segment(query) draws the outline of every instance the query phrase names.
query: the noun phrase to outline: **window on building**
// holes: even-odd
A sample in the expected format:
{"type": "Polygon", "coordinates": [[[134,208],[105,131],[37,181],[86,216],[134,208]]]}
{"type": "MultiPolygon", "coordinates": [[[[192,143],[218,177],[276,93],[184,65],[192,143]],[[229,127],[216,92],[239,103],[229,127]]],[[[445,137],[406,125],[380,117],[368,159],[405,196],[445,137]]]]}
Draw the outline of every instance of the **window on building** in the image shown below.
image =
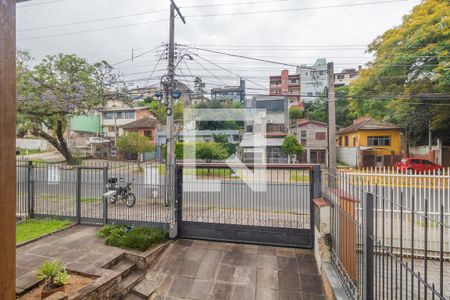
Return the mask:
{"type": "Polygon", "coordinates": [[[306,130],[301,130],[301,138],[306,138],[307,134],[306,130]]]}
{"type": "Polygon", "coordinates": [[[391,137],[389,136],[369,136],[368,139],[368,146],[390,146],[391,144],[391,137]]]}
{"type": "Polygon", "coordinates": [[[152,130],[144,130],[144,136],[149,138],[152,139],[153,139],[153,137],[152,130]]]}
{"type": "Polygon", "coordinates": [[[339,146],[342,146],[342,137],[339,137],[339,146]]]}
{"type": "Polygon", "coordinates": [[[112,112],[108,112],[104,113],[104,119],[109,120],[113,119],[114,117],[114,113],[112,112]]]}
{"type": "Polygon", "coordinates": [[[127,111],[129,112],[124,112],[123,115],[124,118],[127,119],[134,119],[135,117],[135,112],[133,111],[127,111]]]}
{"type": "Polygon", "coordinates": [[[356,147],[356,137],[353,137],[353,146],[356,147]]]}
{"type": "Polygon", "coordinates": [[[324,132],[316,132],[315,135],[315,139],[318,140],[325,140],[326,138],[326,133],[324,132]]]}
{"type": "Polygon", "coordinates": [[[340,79],[341,80],[345,78],[345,76],[341,74],[339,75],[337,75],[337,79],[340,79]]]}
{"type": "Polygon", "coordinates": [[[309,92],[306,94],[310,97],[314,96],[313,95],[313,92],[309,92]]]}
{"type": "Polygon", "coordinates": [[[253,126],[252,125],[248,125],[247,128],[246,132],[253,132],[253,126]]]}
{"type": "Polygon", "coordinates": [[[348,136],[345,136],[345,145],[346,147],[349,146],[349,140],[348,136]]]}
{"type": "Polygon", "coordinates": [[[114,127],[108,127],[108,132],[114,132],[114,130],[115,132],[114,127]]]}
{"type": "Polygon", "coordinates": [[[116,119],[123,119],[123,113],[121,112],[117,112],[116,115],[116,119]]]}

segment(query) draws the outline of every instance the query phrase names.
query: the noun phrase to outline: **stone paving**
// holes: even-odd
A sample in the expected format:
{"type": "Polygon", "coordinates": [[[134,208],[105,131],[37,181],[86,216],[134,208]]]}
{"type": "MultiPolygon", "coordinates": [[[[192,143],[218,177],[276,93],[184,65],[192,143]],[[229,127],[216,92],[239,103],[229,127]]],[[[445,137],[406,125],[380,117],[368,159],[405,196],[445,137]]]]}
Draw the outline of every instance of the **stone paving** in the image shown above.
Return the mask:
{"type": "MultiPolygon", "coordinates": [[[[312,250],[308,250],[205,241],[177,240],[160,258],[155,267],[147,272],[146,278],[157,278],[158,286],[152,287],[153,293],[151,299],[240,299],[324,299],[321,278],[318,274],[312,250]]],[[[50,259],[57,259],[66,264],[69,269],[82,270],[88,273],[94,273],[102,266],[122,254],[124,250],[104,245],[103,240],[95,237],[99,227],[79,225],[57,233],[17,249],[16,280],[16,288],[18,292],[36,283],[35,272],[44,261],[50,259]]]]}
{"type": "Polygon", "coordinates": [[[35,276],[36,271],[42,264],[46,260],[56,259],[62,262],[69,268],[96,274],[99,268],[116,257],[122,254],[125,250],[104,245],[104,241],[96,237],[96,233],[100,227],[87,226],[79,225],[57,233],[16,249],[16,291],[18,292],[31,286],[38,282],[35,276]]]}
{"type": "Polygon", "coordinates": [[[161,283],[150,299],[236,299],[241,300],[262,299],[266,300],[275,299],[325,299],[321,279],[318,274],[312,250],[296,249],[204,241],[178,240],[170,251],[162,257],[157,265],[147,273],[147,277],[159,278],[161,283]]]}

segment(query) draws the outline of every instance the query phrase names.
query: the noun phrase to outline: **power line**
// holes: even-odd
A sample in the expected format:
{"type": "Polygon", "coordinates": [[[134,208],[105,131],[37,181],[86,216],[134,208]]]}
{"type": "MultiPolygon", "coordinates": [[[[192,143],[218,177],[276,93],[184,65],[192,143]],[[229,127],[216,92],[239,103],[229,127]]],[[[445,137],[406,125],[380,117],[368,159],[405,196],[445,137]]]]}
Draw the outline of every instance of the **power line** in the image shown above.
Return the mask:
{"type": "Polygon", "coordinates": [[[231,3],[211,4],[197,5],[181,7],[179,7],[185,9],[196,8],[214,7],[233,6],[247,5],[254,4],[258,4],[273,3],[284,2],[288,2],[288,0],[272,0],[270,1],[257,1],[243,2],[231,3]]]}
{"type": "Polygon", "coordinates": [[[144,87],[146,87],[153,75],[159,63],[162,59],[163,55],[165,54],[164,51],[160,54],[162,55],[160,56],[157,63],[152,71],[145,84],[144,83],[144,87]]]}
{"type": "Polygon", "coordinates": [[[50,4],[61,2],[65,1],[63,0],[49,0],[51,1],[41,2],[35,1],[38,3],[34,3],[23,5],[17,5],[18,8],[23,8],[35,6],[38,6],[50,4]]]}
{"type": "MultiPolygon", "coordinates": [[[[68,26],[84,24],[95,23],[105,21],[118,19],[123,18],[133,17],[143,15],[159,14],[158,13],[167,11],[167,9],[165,10],[160,10],[144,12],[117,16],[108,17],[89,20],[72,22],[60,24],[48,25],[18,29],[17,32],[33,31],[38,30],[68,26]]],[[[64,0],[59,0],[62,1],[64,0]]]]}
{"type": "Polygon", "coordinates": [[[241,78],[245,78],[246,80],[259,86],[265,88],[265,87],[251,80],[246,77],[240,75],[232,71],[217,64],[209,60],[202,57],[197,54],[193,53],[193,54],[202,59],[226,71],[232,74],[241,78]]]}
{"type": "Polygon", "coordinates": [[[18,39],[19,41],[28,40],[33,40],[47,38],[61,36],[65,36],[75,34],[85,33],[92,32],[108,30],[113,29],[121,29],[127,27],[137,26],[150,24],[152,23],[165,22],[169,20],[167,19],[158,19],[160,20],[156,20],[138,23],[128,24],[119,25],[106,27],[95,29],[84,30],[55,34],[39,36],[23,38],[18,39]]]}
{"type": "Polygon", "coordinates": [[[118,62],[114,64],[111,65],[114,66],[130,61],[131,61],[136,58],[138,58],[154,51],[159,48],[163,47],[163,45],[158,45],[160,46],[157,46],[150,50],[144,52],[131,58],[118,62]]]}
{"type": "MultiPolygon", "coordinates": [[[[137,13],[115,16],[88,20],[59,24],[48,25],[18,29],[17,32],[34,31],[44,29],[55,28],[76,25],[94,23],[105,21],[139,16],[146,15],[158,14],[164,12],[168,12],[168,9],[162,9],[160,10],[156,10],[137,13]]],[[[236,3],[212,4],[198,5],[182,7],[179,8],[197,8],[210,7],[227,6],[231,6],[249,4],[257,4],[268,3],[285,2],[289,0],[274,0],[270,1],[259,1],[236,3]]],[[[47,3],[60,2],[65,0],[57,0],[55,1],[50,1],[40,4],[27,5],[27,6],[42,5],[47,3]]],[[[20,7],[26,7],[25,5],[20,7]]]]}
{"type": "Polygon", "coordinates": [[[370,5],[374,5],[390,3],[406,2],[411,0],[387,0],[385,1],[371,2],[359,3],[347,4],[335,5],[321,6],[315,7],[293,8],[289,9],[271,10],[255,11],[237,12],[227,13],[215,14],[211,14],[197,15],[187,16],[187,18],[212,17],[220,16],[241,15],[245,15],[262,14],[269,13],[290,12],[299,11],[316,10],[334,8],[353,7],[370,5]]]}

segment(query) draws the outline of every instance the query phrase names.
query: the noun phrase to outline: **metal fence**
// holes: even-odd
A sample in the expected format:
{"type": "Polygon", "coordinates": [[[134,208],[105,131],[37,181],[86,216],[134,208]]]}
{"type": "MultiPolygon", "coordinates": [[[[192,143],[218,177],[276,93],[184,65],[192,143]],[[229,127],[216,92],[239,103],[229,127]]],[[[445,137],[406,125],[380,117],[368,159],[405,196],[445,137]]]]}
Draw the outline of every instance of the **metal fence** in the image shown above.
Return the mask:
{"type": "Polygon", "coordinates": [[[17,189],[16,204],[17,218],[40,217],[63,217],[73,219],[81,223],[92,223],[99,224],[107,222],[154,223],[158,225],[170,223],[173,218],[173,210],[165,199],[165,183],[164,178],[165,168],[162,164],[153,162],[142,163],[115,161],[88,161],[79,166],[71,166],[61,163],[54,164],[50,163],[23,161],[18,160],[17,165],[17,189]],[[136,204],[130,208],[120,201],[112,204],[102,197],[106,190],[106,184],[109,177],[123,178],[127,182],[133,182],[132,191],[136,196],[136,204]]]}
{"type": "Polygon", "coordinates": [[[320,166],[275,164],[259,165],[252,165],[237,164],[230,166],[224,163],[178,164],[178,194],[180,215],[179,220],[179,232],[181,236],[230,241],[240,241],[264,244],[312,247],[313,243],[312,228],[313,218],[312,199],[320,193],[320,166]],[[316,186],[318,194],[313,193],[316,186]]]}
{"type": "Polygon", "coordinates": [[[385,168],[384,172],[347,173],[341,172],[324,174],[322,192],[331,204],[331,250],[332,262],[340,278],[347,295],[353,299],[431,299],[450,299],[450,273],[450,237],[449,214],[450,198],[448,197],[449,175],[418,174],[408,175],[395,172],[388,172],[385,168]]]}

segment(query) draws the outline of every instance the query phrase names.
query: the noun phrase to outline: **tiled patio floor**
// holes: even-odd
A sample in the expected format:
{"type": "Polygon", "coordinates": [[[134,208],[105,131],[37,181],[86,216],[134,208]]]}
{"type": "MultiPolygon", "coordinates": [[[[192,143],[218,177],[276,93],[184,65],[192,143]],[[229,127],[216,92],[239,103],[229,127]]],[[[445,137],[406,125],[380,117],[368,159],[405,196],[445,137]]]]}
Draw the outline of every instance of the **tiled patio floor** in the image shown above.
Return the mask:
{"type": "MultiPolygon", "coordinates": [[[[321,278],[318,274],[312,251],[308,250],[204,241],[176,240],[170,250],[164,253],[154,268],[148,271],[146,278],[157,278],[158,285],[150,299],[237,299],[241,300],[262,299],[324,299],[321,278]]],[[[35,272],[44,261],[50,259],[58,259],[73,269],[91,271],[88,273],[94,273],[107,262],[124,252],[124,250],[104,245],[103,240],[99,239],[95,235],[100,227],[86,226],[76,226],[17,249],[16,280],[17,289],[25,288],[36,281],[35,272]]]]}
{"type": "Polygon", "coordinates": [[[226,243],[204,241],[178,240],[173,248],[149,273],[153,277],[165,278],[151,299],[232,299],[241,300],[262,299],[266,300],[275,299],[324,299],[321,278],[318,274],[312,250],[295,249],[226,243]]]}

